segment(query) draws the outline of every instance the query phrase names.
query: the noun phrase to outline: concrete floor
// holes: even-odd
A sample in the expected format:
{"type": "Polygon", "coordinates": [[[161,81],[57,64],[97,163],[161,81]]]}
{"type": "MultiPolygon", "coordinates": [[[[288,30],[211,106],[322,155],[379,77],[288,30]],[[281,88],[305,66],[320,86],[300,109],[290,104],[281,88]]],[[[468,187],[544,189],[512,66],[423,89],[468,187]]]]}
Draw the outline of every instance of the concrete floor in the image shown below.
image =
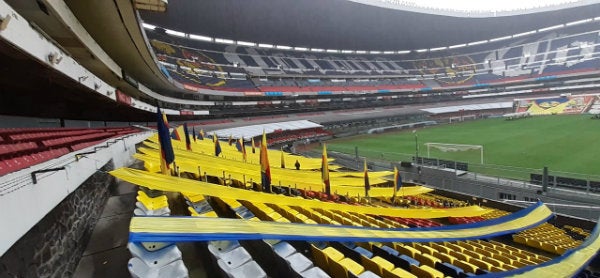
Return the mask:
{"type": "MultiPolygon", "coordinates": [[[[97,277],[100,278],[110,277],[115,278],[126,277],[130,277],[127,267],[128,260],[132,257],[127,248],[129,229],[129,225],[135,206],[137,191],[137,186],[124,182],[119,182],[110,188],[111,194],[95,227],[89,242],[79,263],[73,276],[79,278],[97,277]]],[[[183,255],[183,260],[188,269],[191,278],[200,278],[209,277],[206,273],[204,266],[200,248],[202,248],[201,244],[189,243],[177,244],[183,255]]]]}

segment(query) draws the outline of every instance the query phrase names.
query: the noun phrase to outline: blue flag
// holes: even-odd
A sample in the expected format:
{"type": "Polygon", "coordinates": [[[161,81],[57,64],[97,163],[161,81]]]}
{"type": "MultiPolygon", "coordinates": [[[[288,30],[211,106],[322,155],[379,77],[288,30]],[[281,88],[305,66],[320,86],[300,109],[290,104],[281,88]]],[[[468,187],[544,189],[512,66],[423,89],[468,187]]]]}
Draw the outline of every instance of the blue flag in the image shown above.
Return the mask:
{"type": "Polygon", "coordinates": [[[171,139],[169,135],[169,128],[167,120],[166,115],[162,114],[160,109],[158,106],[157,111],[157,127],[160,146],[161,156],[161,170],[164,174],[168,174],[169,165],[173,162],[175,157],[171,142],[171,139]]]}
{"type": "Polygon", "coordinates": [[[184,123],[183,127],[184,127],[185,140],[186,144],[186,149],[191,151],[192,150],[191,146],[191,142],[187,125],[187,123],[184,123]]]}

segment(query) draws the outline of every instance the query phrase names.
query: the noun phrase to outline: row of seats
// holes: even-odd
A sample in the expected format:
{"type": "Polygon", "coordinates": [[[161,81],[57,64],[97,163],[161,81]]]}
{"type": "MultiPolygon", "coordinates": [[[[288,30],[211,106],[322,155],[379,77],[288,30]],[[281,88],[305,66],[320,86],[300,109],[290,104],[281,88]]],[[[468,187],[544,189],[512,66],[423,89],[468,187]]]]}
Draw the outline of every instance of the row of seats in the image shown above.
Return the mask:
{"type": "MultiPolygon", "coordinates": [[[[214,260],[214,263],[218,266],[224,277],[235,278],[254,277],[258,278],[267,277],[267,275],[260,265],[255,261],[245,247],[241,246],[240,242],[236,241],[209,241],[207,247],[214,260]]],[[[199,194],[195,195],[184,193],[184,197],[188,206],[188,211],[192,217],[218,217],[218,215],[214,210],[204,195],[199,194]]]]}
{"type": "Polygon", "coordinates": [[[0,144],[0,156],[2,156],[7,154],[16,153],[14,154],[20,153],[24,151],[28,151],[37,149],[38,145],[34,142],[27,142],[23,143],[16,143],[0,144]]]}
{"type": "MultiPolygon", "coordinates": [[[[505,271],[528,265],[534,265],[549,260],[549,258],[496,242],[478,241],[469,241],[453,243],[429,243],[429,245],[423,245],[416,243],[409,245],[395,244],[396,252],[424,263],[430,267],[443,272],[452,272],[456,274],[458,269],[463,273],[479,273],[505,271]]],[[[338,225],[342,224],[349,225],[380,227],[394,227],[383,221],[372,218],[373,225],[366,221],[368,216],[359,217],[348,213],[336,212],[337,214],[320,209],[315,210],[298,207],[282,207],[274,205],[255,204],[249,204],[253,209],[253,213],[262,216],[265,220],[278,221],[282,217],[286,217],[290,221],[311,224],[318,223],[338,225]],[[342,216],[348,219],[343,221],[342,216]]],[[[422,270],[411,269],[419,275],[423,275],[422,270]]],[[[497,215],[501,215],[507,212],[491,212],[497,215]]],[[[404,270],[411,271],[410,266],[404,270]]]]}
{"type": "Polygon", "coordinates": [[[26,168],[64,155],[70,152],[68,148],[60,148],[58,149],[53,149],[39,152],[28,155],[24,155],[12,158],[0,159],[0,176],[26,168]]]}
{"type": "MultiPolygon", "coordinates": [[[[269,252],[273,255],[279,275],[302,277],[331,277],[318,267],[314,266],[312,261],[300,250],[285,241],[276,241],[256,241],[263,243],[262,254],[269,252]]],[[[266,221],[291,222],[280,214],[271,209],[267,205],[256,203],[255,204],[247,203],[243,204],[235,200],[227,199],[221,199],[224,204],[232,211],[236,213],[236,217],[244,219],[249,219],[255,221],[268,220],[266,221]]]]}
{"type": "Polygon", "coordinates": [[[513,235],[513,240],[517,243],[523,244],[537,249],[556,254],[562,254],[569,250],[578,246],[583,242],[580,240],[575,240],[563,230],[549,223],[544,223],[531,229],[525,230],[513,235]]]}
{"type": "Polygon", "coordinates": [[[100,143],[111,137],[120,136],[137,132],[137,128],[113,128],[91,129],[69,129],[58,131],[55,129],[37,129],[2,129],[0,133],[7,138],[0,141],[0,176],[26,168],[64,155],[72,151],[80,150],[100,143]],[[40,140],[44,138],[53,138],[53,139],[40,140]],[[55,138],[57,136],[64,136],[66,137],[55,138]]]}
{"type": "MultiPolygon", "coordinates": [[[[135,243],[131,242],[127,245],[132,257],[128,263],[128,269],[132,277],[137,278],[158,278],[162,277],[185,278],[189,277],[188,270],[182,260],[182,254],[178,247],[174,243],[151,242],[135,243]]],[[[134,216],[167,216],[171,213],[167,197],[160,192],[152,191],[146,192],[140,189],[136,198],[136,207],[134,210],[134,216]]]]}

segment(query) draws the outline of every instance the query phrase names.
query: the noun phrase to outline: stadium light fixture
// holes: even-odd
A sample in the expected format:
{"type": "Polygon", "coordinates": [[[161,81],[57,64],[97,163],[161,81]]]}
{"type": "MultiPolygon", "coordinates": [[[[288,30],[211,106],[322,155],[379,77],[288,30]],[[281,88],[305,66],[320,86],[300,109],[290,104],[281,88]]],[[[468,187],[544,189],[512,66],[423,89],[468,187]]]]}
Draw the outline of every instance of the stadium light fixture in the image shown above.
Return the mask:
{"type": "Polygon", "coordinates": [[[287,50],[289,50],[293,48],[290,46],[280,45],[275,46],[276,49],[287,50]]]}
{"type": "Polygon", "coordinates": [[[444,50],[448,47],[439,47],[435,48],[431,48],[430,51],[437,51],[444,50]]]}
{"type": "Polygon", "coordinates": [[[310,51],[315,52],[324,52],[325,50],[324,49],[316,48],[311,48],[310,51]]]}
{"type": "Polygon", "coordinates": [[[493,42],[509,39],[513,37],[511,36],[506,36],[504,37],[500,37],[488,40],[490,41],[488,42],[493,42]]]}
{"type": "Polygon", "coordinates": [[[181,32],[168,29],[165,29],[165,33],[173,36],[181,37],[185,37],[186,35],[185,33],[181,32]]]}
{"type": "Polygon", "coordinates": [[[402,50],[397,52],[399,54],[407,54],[411,52],[410,50],[402,50]]]}
{"type": "Polygon", "coordinates": [[[338,53],[339,51],[340,50],[331,49],[327,49],[326,52],[329,53],[338,53]]]}
{"type": "Polygon", "coordinates": [[[229,39],[215,38],[214,41],[215,43],[230,44],[234,44],[234,41],[229,39]]]}
{"type": "Polygon", "coordinates": [[[205,36],[190,34],[189,33],[189,38],[194,40],[205,41],[209,42],[213,41],[213,38],[205,36]]]}
{"type": "Polygon", "coordinates": [[[309,49],[305,47],[294,47],[294,50],[299,51],[308,51],[309,49]]]}
{"type": "Polygon", "coordinates": [[[467,46],[471,46],[483,44],[489,41],[485,40],[481,40],[483,41],[479,41],[468,43],[467,42],[467,46]]]}
{"type": "Polygon", "coordinates": [[[154,30],[156,27],[157,26],[146,23],[142,23],[143,28],[151,30],[154,30]]]}
{"type": "Polygon", "coordinates": [[[259,42],[258,47],[265,48],[272,48],[275,47],[271,44],[268,44],[260,43],[259,42]]]}
{"type": "Polygon", "coordinates": [[[415,51],[419,53],[427,52],[429,50],[427,49],[419,49],[415,51]]]}
{"type": "Polygon", "coordinates": [[[538,29],[538,32],[543,32],[557,29],[562,28],[566,25],[563,24],[558,24],[560,25],[556,25],[544,28],[538,29]]]}
{"type": "Polygon", "coordinates": [[[512,39],[513,38],[521,37],[529,35],[534,34],[538,31],[536,30],[532,30],[534,31],[530,31],[517,34],[512,35],[512,39]]]}
{"type": "Polygon", "coordinates": [[[355,51],[349,50],[342,50],[341,53],[348,54],[352,53],[355,51]]]}
{"type": "Polygon", "coordinates": [[[357,54],[365,54],[368,52],[364,50],[358,50],[354,52],[357,54]]]}
{"type": "Polygon", "coordinates": [[[369,51],[369,54],[380,54],[383,52],[379,51],[369,51]]]}
{"type": "Polygon", "coordinates": [[[594,19],[590,18],[588,19],[581,20],[570,22],[565,24],[566,26],[570,26],[582,24],[589,22],[590,22],[594,19]]]}
{"type": "Polygon", "coordinates": [[[596,17],[595,16],[594,21],[600,21],[600,17],[596,17]]]}
{"type": "Polygon", "coordinates": [[[256,43],[243,41],[236,41],[236,44],[244,46],[256,46],[256,43]]]}
{"type": "Polygon", "coordinates": [[[395,51],[384,51],[383,54],[395,54],[395,51]]]}
{"type": "Polygon", "coordinates": [[[453,45],[448,47],[448,49],[453,49],[457,48],[464,47],[467,45],[465,44],[456,44],[458,45],[453,45]]]}

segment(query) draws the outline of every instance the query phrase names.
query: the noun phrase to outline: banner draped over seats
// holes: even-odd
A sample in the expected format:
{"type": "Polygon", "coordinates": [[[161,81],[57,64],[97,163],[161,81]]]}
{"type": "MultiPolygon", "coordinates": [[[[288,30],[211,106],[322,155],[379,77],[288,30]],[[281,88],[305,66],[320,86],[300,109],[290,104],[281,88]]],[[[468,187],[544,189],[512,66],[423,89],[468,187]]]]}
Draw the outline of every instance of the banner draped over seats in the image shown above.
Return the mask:
{"type": "MultiPolygon", "coordinates": [[[[257,182],[261,181],[260,169],[260,165],[226,160],[221,158],[197,156],[193,159],[177,153],[177,164],[182,172],[198,173],[199,170],[213,176],[222,177],[224,172],[226,176],[241,181],[247,181],[252,180],[257,182]],[[202,165],[197,161],[203,160],[202,165]]],[[[316,191],[322,191],[323,184],[320,178],[320,173],[312,171],[301,171],[289,169],[284,169],[271,167],[271,180],[274,185],[278,184],[296,186],[300,189],[304,189],[316,191]]],[[[339,176],[332,179],[336,185],[331,185],[332,192],[343,195],[347,194],[351,196],[364,195],[364,178],[362,173],[359,177],[345,176],[339,176]]],[[[432,189],[420,186],[403,188],[398,194],[407,196],[421,194],[433,191],[432,189]]],[[[370,197],[391,197],[393,193],[393,187],[372,187],[370,193],[370,197]]],[[[153,167],[148,165],[158,161],[158,153],[153,151],[147,154],[135,154],[134,157],[145,162],[146,167],[153,167]]],[[[369,178],[372,184],[387,182],[387,181],[377,177],[377,174],[371,174],[375,177],[369,178]]],[[[140,148],[140,152],[147,152],[147,149],[140,148]]]]}
{"type": "MultiPolygon", "coordinates": [[[[323,209],[337,210],[367,214],[408,218],[432,218],[455,217],[466,217],[479,216],[490,211],[478,206],[472,206],[442,209],[441,208],[411,209],[380,207],[359,206],[325,202],[281,195],[277,195],[229,187],[188,179],[169,176],[138,170],[127,168],[121,168],[110,172],[110,174],[125,181],[152,189],[157,190],[176,192],[185,192],[194,195],[199,194],[218,197],[281,205],[298,206],[323,209]]],[[[410,187],[405,188],[407,195],[410,194],[410,187]]],[[[364,190],[357,187],[357,190],[364,190]]]]}
{"type": "Polygon", "coordinates": [[[545,204],[540,202],[520,211],[503,217],[476,223],[426,228],[390,229],[343,226],[272,222],[264,221],[260,222],[238,219],[191,217],[133,217],[130,226],[130,241],[137,242],[154,242],[167,241],[171,242],[188,241],[233,240],[247,240],[262,239],[336,241],[414,242],[447,241],[488,238],[509,234],[533,227],[546,221],[554,215],[545,204]]]}
{"type": "MultiPolygon", "coordinates": [[[[587,239],[579,246],[569,250],[562,255],[551,260],[537,265],[528,266],[506,272],[491,273],[481,276],[486,278],[497,277],[574,277],[585,268],[600,250],[600,225],[598,224],[587,239]]],[[[600,219],[596,222],[600,223],[600,219]]]]}

